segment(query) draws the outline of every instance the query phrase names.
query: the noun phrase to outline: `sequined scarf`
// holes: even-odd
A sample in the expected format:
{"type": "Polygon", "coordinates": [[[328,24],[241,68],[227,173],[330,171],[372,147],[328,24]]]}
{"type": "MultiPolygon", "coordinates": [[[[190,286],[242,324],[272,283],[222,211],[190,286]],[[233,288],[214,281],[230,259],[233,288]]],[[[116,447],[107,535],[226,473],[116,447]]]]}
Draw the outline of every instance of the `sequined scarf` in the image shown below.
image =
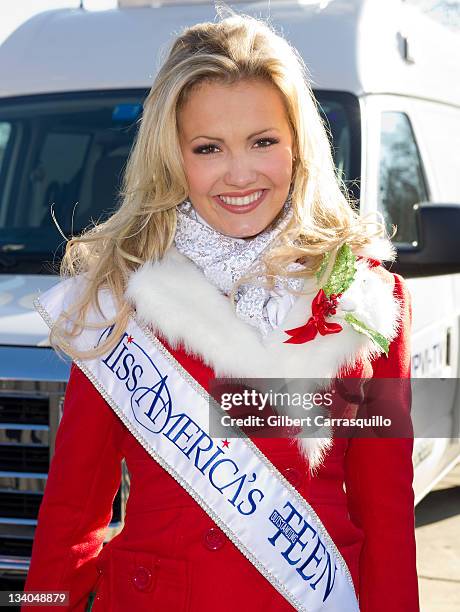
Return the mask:
{"type": "MultiPolygon", "coordinates": [[[[244,321],[257,328],[263,336],[280,325],[297,297],[290,291],[299,291],[303,285],[303,280],[276,276],[273,291],[257,283],[263,280],[263,271],[262,256],[268,248],[273,246],[277,239],[292,217],[291,203],[288,199],[276,221],[255,237],[248,239],[231,237],[221,234],[200,217],[188,199],[178,206],[177,227],[175,238],[175,245],[178,250],[196,264],[203,272],[206,278],[226,295],[230,295],[234,285],[243,276],[257,268],[258,274],[254,281],[240,286],[235,295],[235,314],[244,321]]],[[[302,265],[293,263],[288,270],[302,269],[302,265]]]]}

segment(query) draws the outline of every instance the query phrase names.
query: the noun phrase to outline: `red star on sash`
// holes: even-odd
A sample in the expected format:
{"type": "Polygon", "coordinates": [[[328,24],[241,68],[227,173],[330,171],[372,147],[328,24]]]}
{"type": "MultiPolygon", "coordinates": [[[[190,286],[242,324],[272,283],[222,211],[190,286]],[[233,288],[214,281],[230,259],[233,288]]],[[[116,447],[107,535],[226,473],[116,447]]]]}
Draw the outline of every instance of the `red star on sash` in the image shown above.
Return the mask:
{"type": "Polygon", "coordinates": [[[230,443],[228,443],[230,442],[226,439],[222,441],[222,445],[224,448],[228,448],[230,443]]]}
{"type": "Polygon", "coordinates": [[[132,343],[134,339],[133,338],[130,334],[127,339],[128,344],[129,343],[132,343]]]}

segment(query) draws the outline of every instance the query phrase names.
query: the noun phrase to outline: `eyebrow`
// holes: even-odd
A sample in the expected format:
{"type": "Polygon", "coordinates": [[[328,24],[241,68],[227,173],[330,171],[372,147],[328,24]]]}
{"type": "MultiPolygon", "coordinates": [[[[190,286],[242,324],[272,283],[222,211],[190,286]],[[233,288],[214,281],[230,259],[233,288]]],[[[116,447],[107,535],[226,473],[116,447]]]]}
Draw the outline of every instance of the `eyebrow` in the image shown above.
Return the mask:
{"type": "MultiPolygon", "coordinates": [[[[271,127],[270,128],[266,128],[264,129],[251,134],[247,137],[248,140],[260,134],[273,130],[279,132],[278,128],[271,127]]],[[[204,135],[199,135],[190,140],[190,142],[192,142],[197,139],[200,138],[204,138],[221,142],[225,141],[221,138],[204,135]]]]}

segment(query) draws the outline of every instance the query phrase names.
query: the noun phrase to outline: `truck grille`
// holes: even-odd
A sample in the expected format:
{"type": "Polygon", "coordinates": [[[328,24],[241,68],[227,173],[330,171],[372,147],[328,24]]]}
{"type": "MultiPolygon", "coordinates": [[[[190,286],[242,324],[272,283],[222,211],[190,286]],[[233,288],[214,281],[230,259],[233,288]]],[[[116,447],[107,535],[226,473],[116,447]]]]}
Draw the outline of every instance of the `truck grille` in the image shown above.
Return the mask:
{"type": "Polygon", "coordinates": [[[0,396],[0,423],[23,424],[29,424],[48,425],[49,409],[49,402],[47,398],[27,397],[15,396],[11,397],[5,396],[0,396]]]}
{"type": "MultiPolygon", "coordinates": [[[[26,571],[31,552],[37,518],[45,487],[50,461],[54,451],[54,442],[62,411],[62,407],[69,367],[62,371],[62,361],[59,376],[50,376],[51,380],[41,380],[39,376],[42,372],[31,372],[31,367],[27,368],[30,377],[22,379],[0,378],[0,574],[8,575],[16,565],[26,571]]],[[[109,527],[108,535],[113,534],[121,528],[122,514],[122,487],[118,492],[114,501],[112,522],[109,527]]],[[[23,349],[27,352],[34,351],[33,359],[29,360],[32,366],[37,363],[37,350],[49,359],[52,352],[45,349],[23,349]]],[[[0,358],[2,353],[8,347],[0,347],[0,358]]],[[[53,368],[47,367],[47,374],[53,368]]]]}
{"type": "Polygon", "coordinates": [[[1,554],[7,557],[31,557],[32,547],[33,540],[29,537],[11,537],[7,536],[0,536],[0,546],[1,554]]]}
{"type": "Polygon", "coordinates": [[[37,473],[47,472],[49,464],[49,447],[42,448],[27,444],[20,444],[18,441],[18,444],[8,443],[0,443],[0,471],[26,472],[37,473]]]}
{"type": "Polygon", "coordinates": [[[1,516],[9,518],[30,519],[36,519],[38,514],[39,507],[42,499],[42,494],[31,492],[22,493],[13,491],[11,492],[3,490],[0,495],[1,502],[1,516]]]}

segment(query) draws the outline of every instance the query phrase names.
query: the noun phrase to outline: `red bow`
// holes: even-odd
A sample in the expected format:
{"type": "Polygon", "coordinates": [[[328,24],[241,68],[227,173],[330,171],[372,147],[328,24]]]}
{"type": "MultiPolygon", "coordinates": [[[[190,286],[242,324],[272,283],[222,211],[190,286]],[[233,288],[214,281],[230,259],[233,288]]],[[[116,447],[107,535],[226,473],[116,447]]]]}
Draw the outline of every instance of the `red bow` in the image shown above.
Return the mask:
{"type": "Polygon", "coordinates": [[[312,315],[304,325],[290,330],[285,331],[291,337],[283,343],[302,344],[314,339],[319,331],[322,336],[340,332],[343,326],[337,323],[327,323],[324,317],[336,314],[337,301],[341,294],[331,294],[328,299],[322,288],[312,302],[312,315]]]}

